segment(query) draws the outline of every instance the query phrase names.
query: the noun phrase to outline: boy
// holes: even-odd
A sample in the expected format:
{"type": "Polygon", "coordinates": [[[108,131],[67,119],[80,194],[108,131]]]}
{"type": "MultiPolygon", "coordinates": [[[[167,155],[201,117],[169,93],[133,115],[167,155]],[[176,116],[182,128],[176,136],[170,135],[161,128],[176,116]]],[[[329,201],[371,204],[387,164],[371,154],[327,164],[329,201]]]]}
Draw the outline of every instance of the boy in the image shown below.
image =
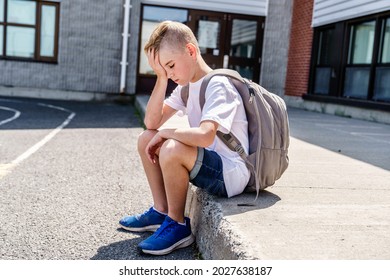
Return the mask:
{"type": "Polygon", "coordinates": [[[216,135],[217,130],[227,133],[231,130],[244,146],[244,150],[248,152],[248,143],[247,120],[240,95],[226,77],[212,77],[206,91],[206,101],[202,112],[199,103],[199,92],[204,76],[212,70],[202,58],[197,41],[190,28],[183,24],[176,22],[166,21],[159,24],[152,34],[144,49],[150,65],[158,77],[147,106],[144,121],[147,129],[139,136],[138,149],[153,197],[153,206],[143,214],[125,217],[119,222],[122,227],[131,231],[156,231],[153,235],[139,244],[139,248],[145,253],[157,255],[167,254],[176,249],[191,245],[194,241],[188,217],[184,217],[187,190],[189,182],[214,195],[229,197],[242,193],[248,182],[250,174],[244,162],[236,152],[230,150],[216,135]],[[157,129],[178,111],[187,112],[190,128],[182,129],[157,129]],[[169,78],[179,85],[165,101],[165,94],[169,78]],[[189,84],[189,97],[186,107],[181,98],[181,87],[189,84]]]}

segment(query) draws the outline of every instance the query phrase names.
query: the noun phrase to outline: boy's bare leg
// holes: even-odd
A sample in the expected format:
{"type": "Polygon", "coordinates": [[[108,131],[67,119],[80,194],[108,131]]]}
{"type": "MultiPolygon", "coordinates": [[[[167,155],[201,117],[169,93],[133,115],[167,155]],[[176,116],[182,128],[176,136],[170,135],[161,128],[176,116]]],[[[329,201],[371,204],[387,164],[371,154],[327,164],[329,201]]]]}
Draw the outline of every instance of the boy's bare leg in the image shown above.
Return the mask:
{"type": "Polygon", "coordinates": [[[164,184],[163,177],[160,165],[158,161],[154,164],[149,161],[145,152],[145,149],[147,145],[157,132],[157,130],[146,130],[142,133],[141,133],[138,139],[138,153],[139,153],[152,194],[155,209],[161,212],[166,213],[168,212],[168,204],[164,184]]]}
{"type": "Polygon", "coordinates": [[[168,203],[168,216],[178,222],[184,222],[184,213],[187,194],[189,181],[189,172],[194,166],[197,156],[197,147],[188,146],[178,141],[171,139],[165,141],[160,150],[159,157],[159,162],[161,167],[165,189],[166,196],[168,203]]]}

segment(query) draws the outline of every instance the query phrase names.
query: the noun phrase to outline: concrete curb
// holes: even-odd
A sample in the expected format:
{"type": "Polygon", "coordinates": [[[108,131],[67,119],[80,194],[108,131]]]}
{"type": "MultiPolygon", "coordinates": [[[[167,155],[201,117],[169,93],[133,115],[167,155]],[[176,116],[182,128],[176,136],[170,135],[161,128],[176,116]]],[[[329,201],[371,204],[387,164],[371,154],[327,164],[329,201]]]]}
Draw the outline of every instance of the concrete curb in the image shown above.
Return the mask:
{"type": "Polygon", "coordinates": [[[223,216],[222,205],[210,195],[200,189],[190,185],[189,194],[190,199],[186,201],[188,206],[187,215],[191,218],[192,224],[192,228],[196,238],[198,248],[204,259],[248,259],[245,252],[241,247],[241,244],[239,236],[233,234],[229,229],[230,227],[228,221],[223,216]]]}
{"type": "MultiPolygon", "coordinates": [[[[229,204],[228,199],[215,197],[196,187],[190,185],[187,201],[187,206],[186,213],[191,219],[193,231],[196,236],[197,246],[204,259],[219,260],[240,260],[259,259],[247,246],[248,242],[234,230],[232,225],[224,214],[224,208],[229,204]]],[[[244,203],[252,203],[255,196],[254,194],[243,194],[239,196],[239,200],[244,203]]],[[[233,199],[233,203],[237,202],[233,199]]]]}

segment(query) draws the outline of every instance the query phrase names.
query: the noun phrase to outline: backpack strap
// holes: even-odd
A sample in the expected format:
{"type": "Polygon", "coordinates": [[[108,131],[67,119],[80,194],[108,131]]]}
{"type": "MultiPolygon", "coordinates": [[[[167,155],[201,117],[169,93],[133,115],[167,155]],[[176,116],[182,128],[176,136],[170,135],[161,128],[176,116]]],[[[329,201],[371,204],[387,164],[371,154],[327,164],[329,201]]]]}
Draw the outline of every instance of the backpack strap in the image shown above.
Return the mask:
{"type": "MultiPolygon", "coordinates": [[[[219,75],[227,76],[238,80],[244,82],[238,72],[232,70],[226,69],[219,69],[211,72],[207,75],[202,83],[199,95],[201,111],[203,109],[205,102],[205,92],[208,84],[212,77],[219,75]]],[[[235,151],[245,160],[247,155],[244,150],[238,139],[231,133],[227,134],[222,133],[221,131],[217,131],[217,135],[222,141],[226,145],[233,151],[235,151]]],[[[188,101],[189,95],[189,85],[184,85],[181,90],[181,98],[186,106],[188,101]]]]}
{"type": "MultiPolygon", "coordinates": [[[[224,76],[236,80],[241,83],[246,84],[246,82],[238,72],[230,69],[217,69],[212,71],[207,74],[202,82],[199,94],[199,100],[201,109],[202,111],[205,103],[205,94],[209,81],[215,76],[224,76]]],[[[230,133],[226,134],[221,132],[222,131],[217,131],[217,135],[221,140],[226,145],[233,151],[236,151],[246,162],[247,155],[240,142],[237,137],[230,133]]]]}
{"type": "MultiPolygon", "coordinates": [[[[247,83],[237,71],[229,69],[217,69],[210,72],[205,76],[200,88],[199,97],[199,104],[202,111],[205,103],[205,93],[208,85],[211,79],[215,76],[225,76],[229,78],[237,81],[242,84],[246,85],[247,83]]],[[[247,155],[238,138],[231,133],[226,134],[221,132],[222,131],[217,131],[217,135],[220,139],[227,147],[233,151],[237,152],[240,156],[242,158],[247,162],[247,155]]],[[[189,95],[189,85],[184,85],[181,90],[181,98],[186,106],[188,101],[189,95]]]]}
{"type": "Polygon", "coordinates": [[[184,86],[183,86],[181,90],[181,96],[183,103],[184,101],[185,106],[187,106],[187,104],[189,96],[189,84],[184,86]]]}
{"type": "MultiPolygon", "coordinates": [[[[245,80],[237,71],[229,69],[217,69],[208,73],[205,77],[201,85],[199,96],[200,106],[201,110],[203,109],[205,102],[205,94],[208,84],[213,77],[216,76],[225,76],[232,79],[236,80],[244,84],[246,84],[245,80]]],[[[185,105],[187,105],[188,100],[189,96],[189,85],[186,85],[182,87],[181,92],[181,97],[185,105]]]]}
{"type": "Polygon", "coordinates": [[[240,156],[240,157],[246,161],[247,156],[248,156],[237,137],[233,136],[235,135],[231,133],[226,134],[218,130],[216,134],[227,147],[231,150],[237,152],[240,156]]]}
{"type": "Polygon", "coordinates": [[[205,103],[205,94],[208,84],[213,77],[216,76],[224,76],[238,81],[244,84],[246,84],[245,80],[244,79],[237,71],[229,69],[224,69],[220,68],[222,69],[217,69],[210,72],[206,75],[201,85],[199,96],[200,106],[202,110],[205,103]]]}

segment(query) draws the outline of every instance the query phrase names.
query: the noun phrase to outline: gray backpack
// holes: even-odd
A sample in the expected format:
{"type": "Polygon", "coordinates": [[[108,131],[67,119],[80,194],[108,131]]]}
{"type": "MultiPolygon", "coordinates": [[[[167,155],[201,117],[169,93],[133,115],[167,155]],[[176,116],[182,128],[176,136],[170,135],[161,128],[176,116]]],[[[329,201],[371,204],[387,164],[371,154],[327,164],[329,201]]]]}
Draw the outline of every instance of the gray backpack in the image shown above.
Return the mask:
{"type": "MultiPolygon", "coordinates": [[[[217,136],[232,150],[237,152],[244,160],[251,173],[250,179],[245,191],[250,192],[256,191],[258,197],[259,191],[269,186],[273,185],[281,176],[287,168],[289,163],[288,153],[289,141],[289,126],[287,110],[284,100],[277,95],[269,92],[257,84],[245,78],[242,78],[238,72],[228,69],[217,69],[207,74],[202,82],[199,95],[201,110],[205,103],[205,92],[208,84],[212,77],[217,76],[227,76],[240,94],[243,101],[248,122],[249,148],[249,154],[246,154],[239,141],[232,133],[227,134],[217,131],[217,136]]],[[[185,104],[187,104],[189,92],[189,86],[184,86],[181,92],[181,96],[185,104]]]]}

